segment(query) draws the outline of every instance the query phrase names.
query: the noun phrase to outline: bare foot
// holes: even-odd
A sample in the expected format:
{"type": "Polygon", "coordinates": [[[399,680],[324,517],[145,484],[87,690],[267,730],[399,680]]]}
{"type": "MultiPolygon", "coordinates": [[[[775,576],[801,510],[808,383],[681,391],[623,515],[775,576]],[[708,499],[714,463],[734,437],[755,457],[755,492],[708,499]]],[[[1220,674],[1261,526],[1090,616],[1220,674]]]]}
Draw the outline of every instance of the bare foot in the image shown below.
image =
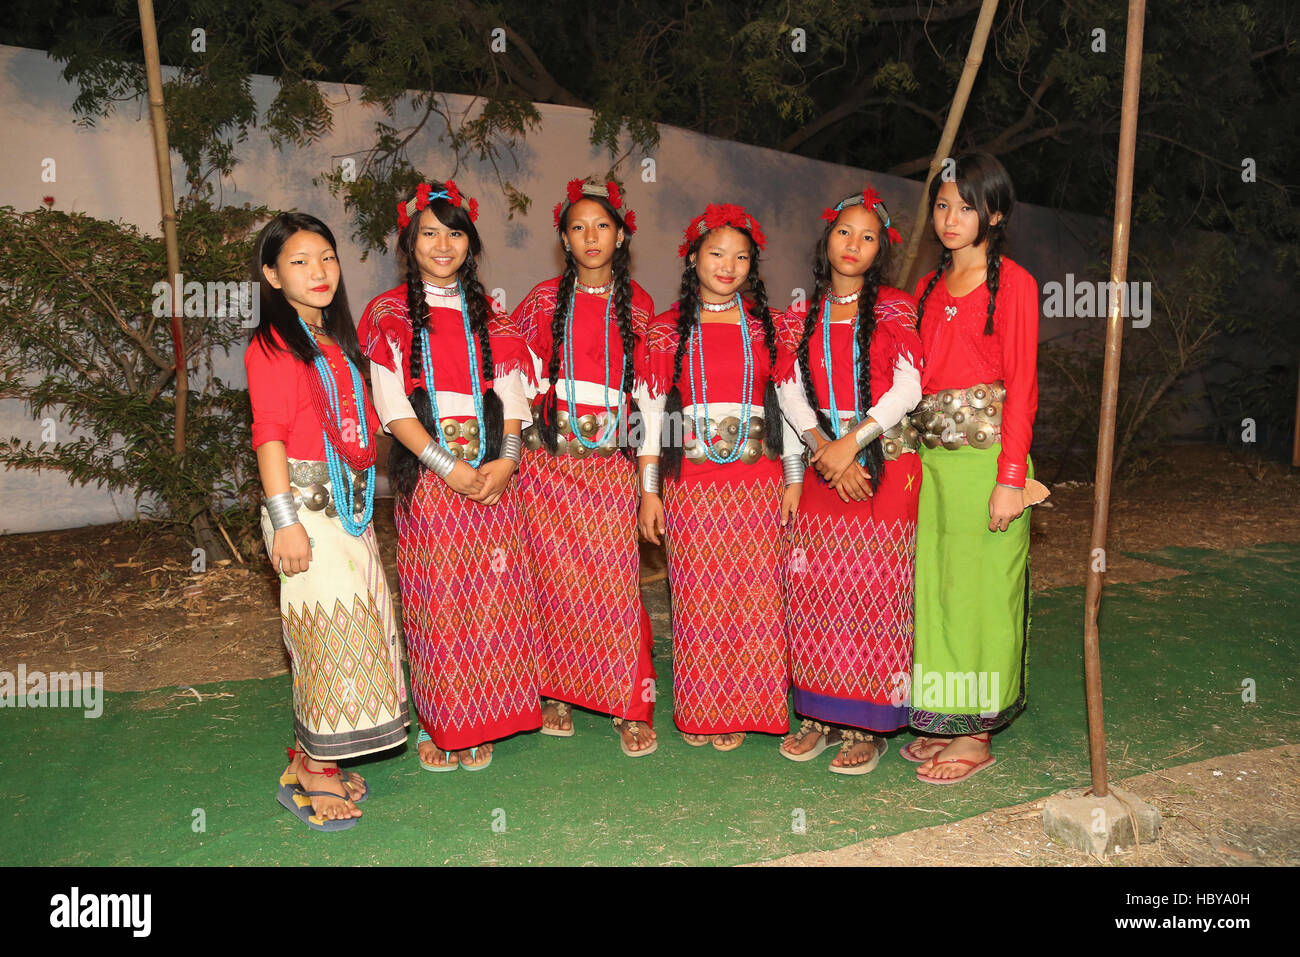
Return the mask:
{"type": "Polygon", "coordinates": [[[657,734],[649,724],[643,721],[624,720],[617,728],[628,751],[637,752],[649,748],[657,739],[657,734]]]}
{"type": "Polygon", "coordinates": [[[714,748],[720,751],[731,751],[740,747],[745,738],[745,732],[730,732],[715,735],[713,741],[714,748]]]}
{"type": "Polygon", "coordinates": [[[566,731],[571,731],[573,727],[571,712],[571,706],[564,702],[548,699],[543,702],[542,713],[543,727],[551,730],[566,731]]]}
{"type": "Polygon", "coordinates": [[[906,749],[916,758],[927,761],[937,755],[952,742],[951,738],[928,737],[919,736],[906,749]]]}
{"type": "Polygon", "coordinates": [[[420,741],[418,747],[419,760],[424,764],[435,767],[455,766],[458,761],[457,754],[444,751],[436,747],[432,740],[420,741]]]}
{"type": "Polygon", "coordinates": [[[879,737],[867,735],[865,741],[861,740],[854,741],[848,748],[842,748],[831,762],[831,767],[855,767],[870,762],[882,751],[883,743],[879,737]]]}
{"type": "Polygon", "coordinates": [[[682,736],[686,743],[694,747],[699,747],[707,745],[713,740],[714,736],[710,734],[698,734],[682,732],[682,736]]]}
{"type": "Polygon", "coordinates": [[[467,769],[479,768],[487,764],[491,759],[493,748],[492,743],[485,743],[474,748],[461,750],[455,753],[460,763],[467,769]]]}
{"type": "MultiPolygon", "coordinates": [[[[788,753],[797,755],[807,753],[817,746],[823,732],[816,727],[817,723],[805,718],[801,723],[799,730],[783,739],[781,746],[788,753]]],[[[838,733],[831,728],[827,738],[828,744],[838,740],[838,733]]]]}
{"type": "Polygon", "coordinates": [[[954,738],[948,746],[934,755],[917,769],[918,774],[941,779],[949,779],[964,776],[972,771],[973,765],[958,762],[954,759],[963,759],[980,764],[989,758],[991,753],[989,737],[986,733],[978,737],[967,735],[954,738]]]}
{"type": "Polygon", "coordinates": [[[297,775],[299,785],[304,792],[328,792],[310,796],[314,815],[326,820],[339,820],[362,817],[362,812],[349,797],[348,791],[339,773],[325,774],[326,771],[337,771],[337,763],[313,761],[300,751],[294,758],[289,768],[297,775]]]}

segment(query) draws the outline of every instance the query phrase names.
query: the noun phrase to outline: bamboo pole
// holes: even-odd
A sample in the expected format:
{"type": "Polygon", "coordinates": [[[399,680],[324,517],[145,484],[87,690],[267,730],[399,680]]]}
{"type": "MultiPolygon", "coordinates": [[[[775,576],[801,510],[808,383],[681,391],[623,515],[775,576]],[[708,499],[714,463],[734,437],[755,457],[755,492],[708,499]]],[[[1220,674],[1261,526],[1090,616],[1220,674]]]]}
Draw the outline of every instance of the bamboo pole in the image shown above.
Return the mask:
{"type": "Polygon", "coordinates": [[[928,195],[930,184],[948,157],[963,116],[980,65],[997,6],[997,0],[983,0],[961,76],[948,113],[937,149],[931,161],[912,224],[902,266],[899,273],[901,287],[907,290],[913,289],[916,277],[911,275],[929,215],[928,195]]]}
{"type": "MultiPolygon", "coordinates": [[[[1097,797],[1107,796],[1108,788],[1099,645],[1098,614],[1100,608],[1108,524],[1123,326],[1122,306],[1124,292],[1111,294],[1108,313],[1096,472],[1094,511],[1085,602],[1084,661],[1092,790],[1097,797]]],[[[1132,189],[1143,45],[1145,0],[1130,0],[1126,39],[1126,51],[1115,197],[1112,256],[1110,277],[1113,291],[1125,289],[1131,226],[1132,189]]]]}
{"type": "Polygon", "coordinates": [[[150,120],[156,157],[163,230],[169,277],[172,288],[172,309],[171,322],[175,367],[175,424],[173,452],[178,459],[184,456],[188,382],[181,318],[181,278],[177,228],[162,87],[161,68],[154,12],[152,0],[137,0],[146,65],[150,120]]]}

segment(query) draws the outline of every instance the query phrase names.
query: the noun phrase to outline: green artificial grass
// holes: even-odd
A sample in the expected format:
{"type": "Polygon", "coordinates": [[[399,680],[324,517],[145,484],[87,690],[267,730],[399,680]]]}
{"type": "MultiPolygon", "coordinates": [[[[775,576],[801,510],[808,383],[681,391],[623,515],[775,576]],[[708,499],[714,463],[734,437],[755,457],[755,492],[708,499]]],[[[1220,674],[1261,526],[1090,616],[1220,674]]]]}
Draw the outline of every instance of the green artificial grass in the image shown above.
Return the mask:
{"type": "MultiPolygon", "coordinates": [[[[567,740],[527,733],[498,744],[490,769],[432,774],[418,767],[412,738],[406,750],[354,765],[371,783],[360,824],[344,834],[312,833],[275,802],[275,791],[292,737],[289,677],[202,685],[203,701],[174,689],[105,695],[103,717],[87,721],[77,709],[3,709],[0,743],[0,864],[156,865],[305,864],[739,864],[805,851],[836,849],[864,839],[950,822],[1087,783],[1089,777],[1081,659],[1082,589],[1064,588],[1034,596],[1027,711],[994,741],[998,765],[961,785],[943,788],[922,784],[896,750],[907,734],[891,736],[891,749],[873,773],[855,778],[827,773],[831,751],[804,765],[781,759],[776,737],[752,734],[735,753],[689,748],[673,730],[666,593],[663,582],[645,589],[656,630],[659,752],[634,761],[623,756],[607,717],[575,711],[576,736],[567,740]]],[[[1111,778],[1300,739],[1300,702],[1293,675],[1299,616],[1300,544],[1272,544],[1225,552],[1173,548],[1139,557],[1186,570],[1179,578],[1107,588],[1101,620],[1104,688],[1111,778]],[[1242,701],[1245,680],[1254,680],[1256,701],[1242,701]]]]}

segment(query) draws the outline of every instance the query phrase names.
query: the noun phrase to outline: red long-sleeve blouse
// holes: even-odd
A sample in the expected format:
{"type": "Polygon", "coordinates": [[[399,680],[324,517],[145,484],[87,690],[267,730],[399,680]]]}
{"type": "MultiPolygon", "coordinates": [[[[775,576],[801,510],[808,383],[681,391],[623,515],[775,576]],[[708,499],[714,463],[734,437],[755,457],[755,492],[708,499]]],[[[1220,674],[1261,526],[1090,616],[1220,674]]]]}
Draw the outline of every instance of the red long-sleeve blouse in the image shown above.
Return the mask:
{"type": "MultiPolygon", "coordinates": [[[[1023,488],[1027,472],[1027,462],[1038,401],[1037,354],[1040,308],[1037,282],[1022,266],[1003,256],[995,305],[993,335],[984,336],[988,304],[988,286],[983,283],[966,295],[957,298],[950,294],[942,277],[926,300],[919,328],[925,357],[921,391],[928,395],[947,389],[959,389],[1003,379],[1007,392],[1003,407],[997,482],[1023,488]]],[[[920,279],[915,292],[918,301],[933,275],[933,271],[920,279]]]]}

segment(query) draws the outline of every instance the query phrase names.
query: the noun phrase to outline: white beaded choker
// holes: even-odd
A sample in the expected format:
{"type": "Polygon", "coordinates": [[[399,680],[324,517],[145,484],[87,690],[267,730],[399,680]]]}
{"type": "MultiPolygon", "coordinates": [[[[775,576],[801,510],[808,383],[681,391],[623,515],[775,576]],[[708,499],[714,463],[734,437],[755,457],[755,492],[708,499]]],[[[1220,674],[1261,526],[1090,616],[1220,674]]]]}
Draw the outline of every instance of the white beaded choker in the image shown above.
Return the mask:
{"type": "Polygon", "coordinates": [[[734,299],[728,301],[724,303],[720,303],[716,304],[707,302],[701,299],[699,304],[702,310],[708,312],[719,313],[727,311],[735,305],[734,299]]]}
{"type": "Polygon", "coordinates": [[[574,280],[578,291],[591,295],[600,296],[608,294],[612,288],[612,280],[600,286],[590,286],[585,284],[580,281],[574,280]]]}
{"type": "Polygon", "coordinates": [[[424,280],[423,287],[426,293],[433,295],[448,298],[460,296],[460,286],[458,282],[448,286],[441,286],[424,280]]]}
{"type": "Polygon", "coordinates": [[[861,286],[856,291],[846,296],[837,296],[828,292],[826,297],[829,302],[835,305],[844,305],[856,302],[860,297],[862,290],[861,286]]]}

